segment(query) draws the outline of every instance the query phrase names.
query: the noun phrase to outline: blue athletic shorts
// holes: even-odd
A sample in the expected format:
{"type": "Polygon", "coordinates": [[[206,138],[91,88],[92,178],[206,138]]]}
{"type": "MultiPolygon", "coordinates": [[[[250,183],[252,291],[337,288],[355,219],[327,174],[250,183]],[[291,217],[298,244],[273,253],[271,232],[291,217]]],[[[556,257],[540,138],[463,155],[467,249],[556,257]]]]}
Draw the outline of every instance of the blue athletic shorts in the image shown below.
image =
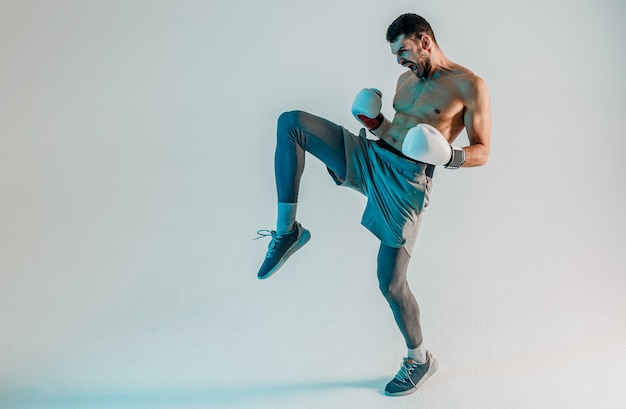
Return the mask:
{"type": "Polygon", "coordinates": [[[408,253],[411,254],[415,243],[423,213],[429,202],[429,196],[432,186],[433,166],[403,157],[382,146],[375,141],[366,139],[366,130],[362,128],[358,136],[343,128],[346,158],[346,176],[343,180],[329,170],[330,174],[338,185],[351,188],[364,194],[368,199],[361,221],[362,225],[375,235],[382,243],[395,248],[405,247],[408,253]]]}

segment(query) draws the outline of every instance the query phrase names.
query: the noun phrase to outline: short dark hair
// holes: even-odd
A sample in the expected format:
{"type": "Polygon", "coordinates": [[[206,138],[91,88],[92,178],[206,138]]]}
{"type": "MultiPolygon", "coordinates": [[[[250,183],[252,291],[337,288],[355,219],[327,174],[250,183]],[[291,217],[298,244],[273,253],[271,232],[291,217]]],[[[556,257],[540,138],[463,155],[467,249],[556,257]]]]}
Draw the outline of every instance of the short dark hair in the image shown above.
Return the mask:
{"type": "Polygon", "coordinates": [[[412,36],[416,39],[420,39],[425,34],[431,37],[435,44],[437,44],[434,33],[429,23],[422,17],[416,14],[410,13],[406,13],[395,19],[388,28],[386,36],[387,41],[391,43],[397,40],[403,34],[408,37],[412,36]]]}

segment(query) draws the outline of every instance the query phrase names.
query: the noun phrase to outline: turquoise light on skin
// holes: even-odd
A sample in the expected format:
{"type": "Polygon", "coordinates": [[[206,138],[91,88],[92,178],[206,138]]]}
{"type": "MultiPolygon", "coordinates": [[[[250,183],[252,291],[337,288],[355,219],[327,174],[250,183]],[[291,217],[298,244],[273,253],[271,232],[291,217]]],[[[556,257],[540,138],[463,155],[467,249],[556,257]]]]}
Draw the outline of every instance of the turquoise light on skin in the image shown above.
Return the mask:
{"type": "MultiPolygon", "coordinates": [[[[275,225],[276,203],[272,164],[277,116],[286,109],[305,109],[330,118],[356,133],[360,127],[350,111],[356,91],[370,86],[383,92],[383,114],[392,119],[397,76],[404,71],[384,39],[386,25],[407,3],[344,0],[319,7],[310,2],[286,2],[271,10],[262,2],[78,2],[2,2],[2,119],[0,125],[0,408],[213,407],[225,408],[330,407],[380,408],[390,404],[380,391],[406,351],[378,291],[373,263],[378,243],[359,225],[364,199],[332,185],[325,169],[309,159],[298,215],[315,236],[305,251],[280,274],[262,283],[254,277],[267,246],[252,239],[257,229],[275,225]]],[[[493,0],[468,1],[431,2],[423,8],[448,56],[486,78],[492,91],[493,143],[488,166],[474,169],[438,170],[408,279],[424,309],[425,343],[437,356],[442,368],[428,390],[406,399],[432,409],[457,405],[471,409],[523,407],[611,408],[626,400],[623,371],[626,366],[622,250],[626,202],[622,178],[626,171],[622,156],[625,88],[623,41],[626,37],[622,3],[572,2],[503,3],[493,0]],[[581,49],[602,66],[593,81],[580,79],[581,49]],[[582,350],[593,358],[583,362],[588,378],[580,376],[582,350]],[[548,75],[528,75],[529,62],[548,75]]]]}

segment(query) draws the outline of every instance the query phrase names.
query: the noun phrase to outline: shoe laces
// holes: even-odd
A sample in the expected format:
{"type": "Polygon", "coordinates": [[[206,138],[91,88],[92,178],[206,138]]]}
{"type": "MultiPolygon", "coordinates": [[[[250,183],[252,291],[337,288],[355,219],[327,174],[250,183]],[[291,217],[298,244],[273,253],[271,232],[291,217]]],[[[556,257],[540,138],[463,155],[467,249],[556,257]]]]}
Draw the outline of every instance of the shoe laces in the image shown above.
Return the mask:
{"type": "Polygon", "coordinates": [[[403,382],[408,379],[410,380],[411,373],[412,373],[416,366],[416,364],[410,362],[409,358],[404,358],[402,365],[400,369],[395,378],[399,381],[403,382]]]}
{"type": "Polygon", "coordinates": [[[272,230],[258,230],[257,233],[258,236],[253,240],[257,240],[266,237],[272,237],[272,239],[268,246],[268,250],[266,254],[266,258],[271,256],[271,254],[276,247],[279,242],[281,238],[277,233],[276,231],[272,230]]]}

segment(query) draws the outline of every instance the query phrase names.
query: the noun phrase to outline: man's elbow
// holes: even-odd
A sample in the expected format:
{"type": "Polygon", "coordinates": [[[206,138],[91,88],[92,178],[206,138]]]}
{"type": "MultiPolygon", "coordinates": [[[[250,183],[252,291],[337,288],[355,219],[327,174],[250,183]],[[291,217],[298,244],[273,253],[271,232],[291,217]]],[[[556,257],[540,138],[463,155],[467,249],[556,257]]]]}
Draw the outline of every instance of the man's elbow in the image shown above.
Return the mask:
{"type": "Polygon", "coordinates": [[[487,151],[479,156],[477,162],[477,166],[484,166],[488,161],[489,156],[489,152],[487,151]]]}

